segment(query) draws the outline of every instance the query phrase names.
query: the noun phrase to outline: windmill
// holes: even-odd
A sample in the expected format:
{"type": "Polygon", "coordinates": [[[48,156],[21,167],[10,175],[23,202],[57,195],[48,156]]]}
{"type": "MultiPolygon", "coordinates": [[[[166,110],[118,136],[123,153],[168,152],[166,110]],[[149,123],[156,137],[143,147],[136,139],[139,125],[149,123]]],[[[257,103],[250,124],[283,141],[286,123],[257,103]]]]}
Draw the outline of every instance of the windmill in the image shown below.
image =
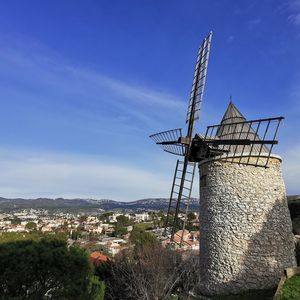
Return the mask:
{"type": "Polygon", "coordinates": [[[183,157],[183,160],[177,160],[174,174],[165,226],[165,235],[170,234],[170,241],[172,246],[176,238],[176,243],[181,247],[183,243],[183,237],[185,229],[195,172],[196,164],[207,159],[219,160],[234,163],[267,168],[273,146],[278,143],[276,137],[278,129],[283,117],[260,119],[247,121],[237,109],[231,101],[221,124],[208,126],[205,134],[194,134],[195,121],[200,120],[200,113],[204,92],[212,35],[211,31],[208,36],[204,39],[198,51],[195,69],[190,97],[188,105],[186,121],[187,127],[187,135],[182,135],[182,128],[165,131],[151,135],[149,137],[166,152],[183,157]],[[180,237],[174,235],[178,229],[182,229],[180,237]],[[255,156],[255,161],[251,158],[255,156]]]}

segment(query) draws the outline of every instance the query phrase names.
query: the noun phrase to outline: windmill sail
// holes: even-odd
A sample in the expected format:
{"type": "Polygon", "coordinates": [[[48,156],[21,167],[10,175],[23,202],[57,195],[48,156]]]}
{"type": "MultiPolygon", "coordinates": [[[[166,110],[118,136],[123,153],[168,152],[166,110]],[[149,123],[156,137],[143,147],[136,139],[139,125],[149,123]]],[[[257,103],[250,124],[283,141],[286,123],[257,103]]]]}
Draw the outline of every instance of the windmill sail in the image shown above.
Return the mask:
{"type": "MultiPolygon", "coordinates": [[[[186,123],[188,124],[187,135],[183,137],[180,129],[161,132],[150,136],[164,151],[174,154],[184,156],[184,160],[177,163],[174,177],[170,199],[166,225],[166,230],[171,229],[171,235],[170,240],[171,244],[174,243],[177,237],[176,231],[180,222],[179,216],[181,213],[183,203],[186,205],[185,216],[187,215],[188,208],[191,195],[195,169],[195,163],[190,161],[190,149],[192,144],[194,127],[195,120],[199,119],[204,90],[208,64],[212,34],[211,32],[206,39],[204,39],[198,52],[189,103],[187,113],[186,123]],[[171,226],[170,223],[171,218],[172,219],[171,226]]],[[[182,239],[184,232],[186,217],[183,218],[181,242],[180,240],[179,247],[182,247],[182,239]]]]}
{"type": "Polygon", "coordinates": [[[220,124],[216,125],[208,126],[203,141],[213,146],[211,153],[211,155],[218,159],[244,164],[267,167],[273,146],[279,142],[276,139],[278,129],[283,117],[269,118],[265,119],[251,120],[247,121],[245,117],[241,114],[234,104],[231,101],[226,111],[220,124]],[[219,155],[213,155],[219,151],[219,155]],[[256,157],[256,159],[251,159],[251,157],[256,157]]]}
{"type": "MultiPolygon", "coordinates": [[[[200,110],[203,96],[208,64],[212,34],[211,32],[208,37],[204,39],[202,45],[199,50],[197,56],[196,65],[192,87],[192,90],[188,107],[186,123],[188,123],[188,128],[184,143],[182,142],[185,148],[185,152],[184,159],[182,166],[181,176],[179,177],[178,192],[176,195],[176,205],[173,224],[170,242],[172,243],[174,242],[176,227],[178,220],[181,205],[184,200],[190,201],[191,194],[194,175],[192,176],[190,190],[188,190],[185,186],[189,172],[189,168],[191,163],[195,171],[195,164],[189,161],[190,149],[192,144],[192,140],[195,120],[198,120],[200,116],[200,110]],[[189,195],[184,194],[187,190],[189,191],[189,195]]],[[[170,198],[170,205],[173,200],[174,199],[170,198]]],[[[179,245],[181,247],[182,245],[182,241],[179,245]]],[[[182,233],[182,237],[184,233],[184,229],[182,233]]]]}
{"type": "Polygon", "coordinates": [[[179,143],[179,140],[182,136],[182,129],[180,128],[179,128],[171,130],[165,131],[151,135],[150,136],[151,139],[157,144],[165,151],[169,153],[181,156],[185,156],[186,149],[185,145],[179,143]]]}
{"type": "Polygon", "coordinates": [[[192,85],[192,89],[191,91],[189,103],[187,111],[186,123],[188,123],[192,120],[199,120],[200,116],[200,112],[204,91],[205,84],[209,58],[211,41],[212,37],[212,33],[211,31],[207,38],[204,39],[202,44],[198,51],[198,52],[192,85]]]}

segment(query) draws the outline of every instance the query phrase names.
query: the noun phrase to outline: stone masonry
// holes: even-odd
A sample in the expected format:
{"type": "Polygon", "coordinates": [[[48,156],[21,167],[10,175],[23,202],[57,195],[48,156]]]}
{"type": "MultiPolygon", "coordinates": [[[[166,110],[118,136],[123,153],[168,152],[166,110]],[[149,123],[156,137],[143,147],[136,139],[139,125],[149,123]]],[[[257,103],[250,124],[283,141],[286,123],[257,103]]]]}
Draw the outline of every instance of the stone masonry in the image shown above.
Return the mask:
{"type": "MultiPolygon", "coordinates": [[[[200,178],[200,273],[201,284],[200,289],[203,294],[214,295],[237,293],[245,290],[273,288],[278,284],[284,268],[295,266],[294,246],[291,221],[287,203],[285,189],[281,169],[281,158],[275,155],[271,155],[268,168],[258,167],[227,162],[212,159],[204,161],[199,164],[200,178]]],[[[256,157],[250,158],[256,161],[256,157]]]]}

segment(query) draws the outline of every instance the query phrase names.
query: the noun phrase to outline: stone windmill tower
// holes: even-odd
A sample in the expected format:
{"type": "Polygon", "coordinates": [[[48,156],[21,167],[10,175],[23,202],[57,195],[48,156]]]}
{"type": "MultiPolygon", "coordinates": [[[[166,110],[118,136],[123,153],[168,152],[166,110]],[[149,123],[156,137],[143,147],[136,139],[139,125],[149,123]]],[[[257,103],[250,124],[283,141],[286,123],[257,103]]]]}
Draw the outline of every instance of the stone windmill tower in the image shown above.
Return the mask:
{"type": "MultiPolygon", "coordinates": [[[[199,163],[200,179],[200,267],[201,289],[203,293],[211,295],[218,294],[238,293],[243,290],[271,288],[277,285],[284,268],[295,266],[294,245],[291,220],[287,204],[285,188],[281,170],[281,158],[269,151],[265,144],[255,144],[251,150],[251,146],[230,146],[228,155],[226,160],[206,159],[199,163]],[[264,164],[268,160],[267,167],[256,166],[257,163],[264,164]],[[238,163],[243,161],[249,164],[238,163]]],[[[231,138],[238,138],[241,132],[251,132],[248,136],[255,134],[256,130],[247,128],[251,126],[231,101],[220,123],[227,131],[222,130],[222,126],[218,127],[217,137],[221,139],[231,138]],[[248,124],[246,129],[236,128],[242,124],[248,124]]]]}
{"type": "Polygon", "coordinates": [[[196,165],[198,164],[200,172],[200,280],[202,293],[213,295],[239,292],[245,290],[273,287],[277,284],[283,269],[295,265],[294,249],[291,222],[287,204],[284,184],[281,171],[281,158],[273,154],[273,146],[279,143],[276,139],[278,129],[283,117],[270,118],[247,121],[231,101],[220,124],[208,126],[205,134],[194,134],[195,121],[199,120],[209,58],[212,33],[210,33],[199,48],[187,113],[187,134],[183,136],[181,128],[161,132],[150,136],[164,151],[183,157],[183,160],[177,160],[170,197],[165,227],[165,235],[170,236],[170,247],[182,247],[196,165]],[[181,238],[176,235],[181,231],[181,238]]]}

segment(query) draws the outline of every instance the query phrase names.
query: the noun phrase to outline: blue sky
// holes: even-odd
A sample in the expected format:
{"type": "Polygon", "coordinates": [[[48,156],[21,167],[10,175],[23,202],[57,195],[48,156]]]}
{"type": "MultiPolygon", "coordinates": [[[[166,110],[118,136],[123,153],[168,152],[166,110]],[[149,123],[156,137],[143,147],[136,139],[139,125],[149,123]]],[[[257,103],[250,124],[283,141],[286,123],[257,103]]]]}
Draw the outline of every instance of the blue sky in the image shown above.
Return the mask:
{"type": "Polygon", "coordinates": [[[284,176],[289,194],[299,193],[300,159],[300,0],[278,1],[274,0],[252,1],[129,1],[4,1],[0,5],[0,164],[2,171],[0,175],[0,195],[6,197],[79,197],[108,198],[120,200],[134,200],[147,197],[168,197],[176,157],[160,151],[148,137],[151,133],[183,126],[193,73],[197,49],[203,38],[210,30],[214,32],[201,119],[196,130],[201,131],[208,125],[219,122],[228,104],[230,93],[234,102],[247,118],[259,118],[283,115],[286,119],[279,133],[280,144],[274,152],[282,156],[284,176]]]}

